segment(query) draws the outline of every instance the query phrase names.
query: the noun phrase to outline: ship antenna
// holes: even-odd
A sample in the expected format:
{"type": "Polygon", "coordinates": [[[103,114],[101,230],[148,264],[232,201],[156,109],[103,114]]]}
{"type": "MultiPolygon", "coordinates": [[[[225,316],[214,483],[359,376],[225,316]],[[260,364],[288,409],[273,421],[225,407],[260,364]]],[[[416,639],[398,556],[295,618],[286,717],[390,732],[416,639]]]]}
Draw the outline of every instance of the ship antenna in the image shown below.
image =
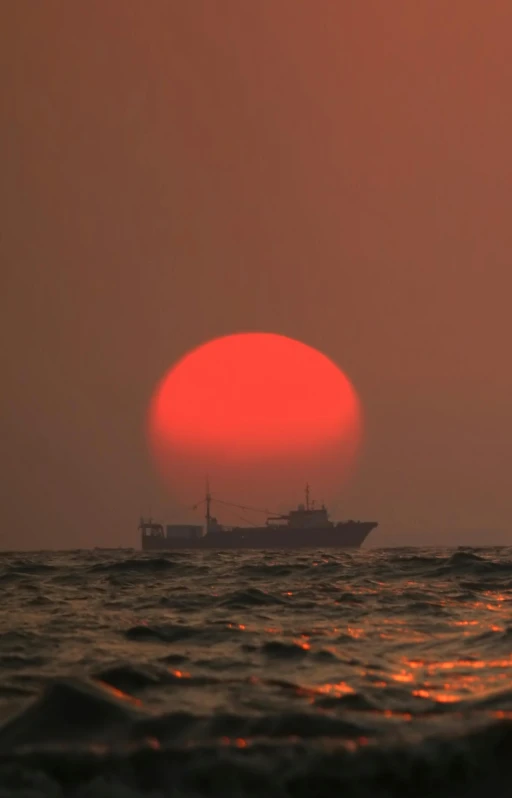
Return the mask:
{"type": "Polygon", "coordinates": [[[309,496],[310,498],[310,490],[309,485],[310,484],[306,483],[305,493],[306,501],[306,510],[309,511],[310,507],[309,496]]]}
{"type": "Polygon", "coordinates": [[[207,476],[206,481],[206,494],[205,498],[206,504],[206,512],[205,516],[206,522],[206,531],[208,532],[210,524],[211,518],[210,511],[211,497],[209,485],[209,480],[207,476]]]}

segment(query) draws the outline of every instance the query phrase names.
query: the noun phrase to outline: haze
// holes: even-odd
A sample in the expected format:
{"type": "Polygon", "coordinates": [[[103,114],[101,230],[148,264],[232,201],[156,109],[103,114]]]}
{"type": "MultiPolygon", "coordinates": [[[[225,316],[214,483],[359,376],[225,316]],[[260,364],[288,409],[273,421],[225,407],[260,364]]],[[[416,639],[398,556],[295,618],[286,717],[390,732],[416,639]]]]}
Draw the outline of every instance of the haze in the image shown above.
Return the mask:
{"type": "Polygon", "coordinates": [[[0,549],[137,545],[137,515],[149,507],[172,522],[179,514],[158,487],[144,437],[144,416],[154,386],[175,359],[205,340],[231,332],[257,330],[287,334],[321,350],[337,362],[355,384],[366,414],[366,442],[360,465],[333,511],[339,516],[380,520],[370,545],[510,543],[512,447],[510,358],[512,229],[510,211],[512,116],[511,6],[509,0],[392,0],[215,2],[89,0],[85,3],[17,1],[3,4],[0,14],[2,202],[2,452],[0,549]]]}

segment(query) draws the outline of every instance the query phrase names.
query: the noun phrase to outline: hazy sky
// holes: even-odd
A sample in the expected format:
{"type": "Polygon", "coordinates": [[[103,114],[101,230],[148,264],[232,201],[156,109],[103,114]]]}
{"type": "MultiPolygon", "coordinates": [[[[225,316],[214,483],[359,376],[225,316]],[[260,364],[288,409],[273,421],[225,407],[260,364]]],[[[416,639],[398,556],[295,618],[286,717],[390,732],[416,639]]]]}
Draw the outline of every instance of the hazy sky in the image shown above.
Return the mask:
{"type": "Polygon", "coordinates": [[[380,520],[370,544],[512,542],[512,378],[509,353],[512,328],[512,117],[511,0],[257,0],[147,0],[5,0],[0,9],[1,141],[2,391],[0,400],[2,456],[0,548],[113,545],[138,545],[137,514],[150,503],[170,520],[177,515],[158,487],[146,448],[143,417],[155,383],[178,356],[211,337],[241,330],[262,330],[290,335],[322,350],[346,371],[359,392],[366,416],[366,443],[359,470],[337,509],[342,516],[380,520]]]}

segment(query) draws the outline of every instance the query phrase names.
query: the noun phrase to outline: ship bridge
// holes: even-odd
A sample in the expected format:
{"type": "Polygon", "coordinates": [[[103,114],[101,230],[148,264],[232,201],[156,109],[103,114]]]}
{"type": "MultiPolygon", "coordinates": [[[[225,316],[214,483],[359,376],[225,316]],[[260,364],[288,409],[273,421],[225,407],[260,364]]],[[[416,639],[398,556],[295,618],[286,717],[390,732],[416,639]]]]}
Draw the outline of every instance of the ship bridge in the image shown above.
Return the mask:
{"type": "Polygon", "coordinates": [[[289,528],[299,528],[303,529],[312,528],[316,529],[323,528],[331,528],[333,525],[329,518],[328,512],[324,506],[318,509],[313,507],[309,509],[303,505],[299,505],[298,508],[285,515],[274,516],[267,519],[267,526],[285,526],[289,528]]]}
{"type": "Polygon", "coordinates": [[[309,528],[307,527],[318,528],[324,528],[331,527],[332,523],[329,519],[328,513],[325,507],[321,507],[320,509],[307,509],[300,506],[298,509],[290,512],[288,526],[293,528],[294,527],[309,528]]]}
{"type": "Polygon", "coordinates": [[[304,529],[312,528],[316,529],[327,528],[331,528],[334,524],[330,521],[328,511],[323,503],[318,509],[315,505],[315,501],[310,501],[310,494],[309,485],[306,485],[305,494],[306,500],[306,504],[299,504],[296,510],[292,510],[287,514],[269,517],[266,522],[267,526],[285,526],[289,528],[304,529]]]}

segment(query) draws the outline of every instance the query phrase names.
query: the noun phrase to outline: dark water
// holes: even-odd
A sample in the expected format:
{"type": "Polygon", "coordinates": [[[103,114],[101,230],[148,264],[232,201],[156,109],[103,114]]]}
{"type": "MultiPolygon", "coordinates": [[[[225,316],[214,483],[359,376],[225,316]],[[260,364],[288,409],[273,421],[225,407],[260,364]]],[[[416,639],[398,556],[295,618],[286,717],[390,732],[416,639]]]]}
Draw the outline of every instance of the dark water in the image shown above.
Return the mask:
{"type": "Polygon", "coordinates": [[[295,796],[450,796],[505,798],[512,795],[512,549],[394,550],[355,552],[176,553],[157,557],[129,551],[13,554],[0,555],[0,796],[194,796],[264,796],[268,798],[295,796]]]}

